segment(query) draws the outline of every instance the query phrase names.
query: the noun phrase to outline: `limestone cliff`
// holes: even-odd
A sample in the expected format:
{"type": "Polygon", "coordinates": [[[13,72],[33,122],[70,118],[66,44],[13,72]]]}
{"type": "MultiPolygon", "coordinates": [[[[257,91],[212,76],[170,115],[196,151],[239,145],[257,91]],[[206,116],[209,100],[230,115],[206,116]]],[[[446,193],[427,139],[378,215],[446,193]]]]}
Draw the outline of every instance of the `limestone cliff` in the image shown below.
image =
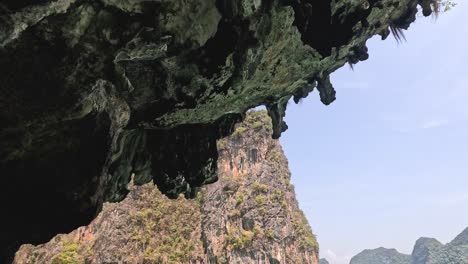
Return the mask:
{"type": "Polygon", "coordinates": [[[233,135],[217,142],[220,153],[218,163],[219,181],[204,188],[194,200],[188,200],[182,197],[171,201],[151,185],[131,186],[129,195],[120,203],[106,204],[100,215],[88,226],[80,228],[67,235],[59,235],[46,244],[37,246],[25,245],[17,252],[15,262],[19,264],[34,263],[234,263],[298,263],[318,264],[318,244],[296,200],[293,186],[290,182],[290,175],[287,162],[278,140],[271,139],[271,123],[265,111],[248,113],[246,120],[237,127],[233,135]]]}
{"type": "Polygon", "coordinates": [[[444,245],[435,239],[433,238],[421,238],[416,241],[412,254],[408,255],[397,252],[395,249],[389,249],[381,248],[370,250],[365,250],[352,258],[350,264],[463,264],[468,263],[468,228],[467,228],[449,243],[444,245]]]}
{"type": "Polygon", "coordinates": [[[43,243],[58,233],[68,232],[91,221],[101,209],[103,203],[121,201],[128,192],[127,185],[133,173],[137,185],[153,181],[162,192],[173,199],[181,193],[193,198],[198,187],[217,181],[217,157],[216,140],[232,133],[233,125],[242,120],[247,109],[265,104],[272,119],[273,137],[277,138],[287,127],[283,120],[287,103],[292,97],[296,102],[317,87],[322,103],[330,104],[336,97],[329,75],[347,63],[351,65],[368,58],[366,40],[379,33],[384,40],[392,31],[397,36],[415,20],[418,6],[422,7],[424,15],[429,15],[439,0],[158,0],[2,0],[0,6],[0,170],[2,186],[0,202],[8,216],[0,227],[0,262],[7,260],[21,243],[43,243]]]}

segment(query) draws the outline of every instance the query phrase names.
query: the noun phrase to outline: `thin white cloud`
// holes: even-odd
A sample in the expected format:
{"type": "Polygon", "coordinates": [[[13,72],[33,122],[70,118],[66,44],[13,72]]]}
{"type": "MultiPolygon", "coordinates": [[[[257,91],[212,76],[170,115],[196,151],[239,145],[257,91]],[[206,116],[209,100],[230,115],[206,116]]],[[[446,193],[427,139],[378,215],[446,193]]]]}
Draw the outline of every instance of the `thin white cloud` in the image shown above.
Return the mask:
{"type": "Polygon", "coordinates": [[[371,86],[370,82],[364,81],[346,81],[345,83],[340,86],[336,87],[338,90],[347,89],[359,90],[370,89],[371,87],[371,86]]]}
{"type": "Polygon", "coordinates": [[[325,256],[327,259],[328,260],[332,262],[332,263],[336,262],[337,258],[336,252],[335,254],[332,250],[328,249],[325,254],[327,256],[325,256]]]}
{"type": "Polygon", "coordinates": [[[443,196],[433,197],[431,202],[436,205],[439,206],[452,206],[460,204],[467,204],[468,202],[468,194],[464,193],[457,193],[455,194],[450,194],[443,196]]]}
{"type": "Polygon", "coordinates": [[[448,124],[449,123],[448,120],[442,119],[435,119],[424,122],[421,126],[421,128],[425,129],[436,128],[444,126],[448,124]]]}
{"type": "Polygon", "coordinates": [[[340,256],[338,255],[333,251],[329,249],[327,249],[323,257],[327,259],[330,263],[331,264],[349,264],[351,257],[349,256],[340,256]]]}
{"type": "Polygon", "coordinates": [[[411,118],[402,116],[398,117],[392,116],[394,117],[383,117],[383,121],[389,124],[390,129],[402,133],[407,133],[422,129],[430,129],[439,128],[450,124],[449,119],[439,118],[423,118],[415,116],[411,118]]]}

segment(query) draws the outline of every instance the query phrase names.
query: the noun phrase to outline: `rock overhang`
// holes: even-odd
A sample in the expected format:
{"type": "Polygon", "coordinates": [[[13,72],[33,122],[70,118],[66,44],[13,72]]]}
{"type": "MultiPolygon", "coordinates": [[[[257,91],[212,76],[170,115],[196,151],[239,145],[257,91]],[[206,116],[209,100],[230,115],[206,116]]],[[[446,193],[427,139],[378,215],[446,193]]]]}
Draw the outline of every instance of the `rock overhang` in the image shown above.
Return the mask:
{"type": "Polygon", "coordinates": [[[330,81],[330,74],[347,63],[353,64],[368,58],[366,40],[379,33],[384,40],[392,30],[407,29],[415,19],[419,4],[429,16],[433,0],[312,1],[308,0],[242,0],[146,1],[114,0],[91,1],[79,0],[35,1],[4,1],[0,6],[0,67],[3,72],[0,77],[0,123],[0,170],[6,191],[1,194],[1,200],[11,214],[9,222],[14,228],[2,228],[1,244],[5,255],[23,242],[42,243],[56,233],[70,231],[78,225],[85,224],[96,215],[104,201],[120,201],[127,193],[126,186],[132,174],[140,185],[152,180],[167,196],[175,197],[182,193],[191,198],[200,185],[216,181],[216,140],[232,133],[235,124],[243,119],[247,110],[264,104],[273,122],[273,137],[279,137],[287,127],[283,120],[288,100],[293,97],[296,102],[317,88],[322,102],[327,105],[335,100],[335,91],[330,81]]]}

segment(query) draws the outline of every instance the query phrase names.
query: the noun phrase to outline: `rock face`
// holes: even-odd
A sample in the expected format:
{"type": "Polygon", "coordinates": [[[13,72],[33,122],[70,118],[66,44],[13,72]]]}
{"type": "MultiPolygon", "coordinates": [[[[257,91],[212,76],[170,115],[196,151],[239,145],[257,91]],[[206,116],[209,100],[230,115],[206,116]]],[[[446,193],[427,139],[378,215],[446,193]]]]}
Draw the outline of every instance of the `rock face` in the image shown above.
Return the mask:
{"type": "Polygon", "coordinates": [[[264,104],[273,120],[273,137],[277,138],[287,127],[283,120],[287,102],[292,96],[296,102],[317,87],[323,103],[330,104],[335,98],[335,92],[330,82],[329,74],[347,63],[353,64],[368,58],[366,40],[378,33],[385,39],[393,30],[397,34],[415,20],[418,5],[422,6],[424,15],[430,15],[432,0],[363,0],[353,1],[303,0],[70,0],[4,0],[0,4],[0,169],[3,190],[0,194],[0,202],[9,216],[0,227],[0,262],[6,261],[21,243],[43,243],[59,232],[68,232],[91,221],[101,209],[103,203],[121,201],[128,192],[127,185],[133,173],[137,186],[152,180],[163,193],[174,199],[181,193],[194,198],[197,187],[217,181],[217,157],[216,140],[230,134],[235,123],[241,121],[247,109],[264,104]]]}
{"type": "Polygon", "coordinates": [[[220,153],[218,162],[219,182],[205,186],[193,201],[181,197],[171,201],[151,185],[131,186],[129,195],[121,203],[105,204],[101,213],[89,226],[81,227],[69,234],[56,236],[46,244],[37,246],[25,245],[16,253],[15,264],[36,263],[199,263],[299,263],[318,264],[318,244],[304,216],[299,208],[290,179],[287,161],[282,151],[279,141],[271,138],[271,122],[265,111],[248,113],[246,120],[237,127],[233,135],[217,142],[220,153]]]}
{"type": "Polygon", "coordinates": [[[365,250],[351,259],[351,264],[415,264],[463,264],[468,263],[468,227],[451,242],[444,245],[435,239],[433,238],[421,238],[417,240],[411,255],[407,255],[399,253],[394,249],[390,249],[380,248],[372,250],[365,250]]]}

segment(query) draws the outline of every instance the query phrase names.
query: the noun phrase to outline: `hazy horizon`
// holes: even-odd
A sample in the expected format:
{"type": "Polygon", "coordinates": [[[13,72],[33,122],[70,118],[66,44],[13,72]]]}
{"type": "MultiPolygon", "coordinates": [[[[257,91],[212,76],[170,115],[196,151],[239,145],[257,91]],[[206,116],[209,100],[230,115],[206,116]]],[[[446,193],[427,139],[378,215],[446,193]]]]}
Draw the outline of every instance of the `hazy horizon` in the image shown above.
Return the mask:
{"type": "Polygon", "coordinates": [[[288,158],[299,202],[318,238],[321,249],[321,257],[327,258],[331,264],[348,264],[351,257],[365,249],[381,247],[394,248],[403,253],[411,253],[414,242],[420,237],[433,237],[444,243],[449,242],[468,225],[468,143],[466,137],[468,133],[468,88],[468,73],[466,69],[468,42],[467,3],[458,0],[458,5],[451,11],[441,14],[437,20],[430,18],[421,18],[405,33],[407,41],[398,45],[391,35],[385,42],[376,37],[368,42],[370,59],[355,66],[353,72],[346,66],[332,75],[332,80],[337,91],[337,100],[329,106],[321,105],[316,90],[299,104],[289,103],[286,119],[290,129],[282,135],[281,142],[288,158]]]}

